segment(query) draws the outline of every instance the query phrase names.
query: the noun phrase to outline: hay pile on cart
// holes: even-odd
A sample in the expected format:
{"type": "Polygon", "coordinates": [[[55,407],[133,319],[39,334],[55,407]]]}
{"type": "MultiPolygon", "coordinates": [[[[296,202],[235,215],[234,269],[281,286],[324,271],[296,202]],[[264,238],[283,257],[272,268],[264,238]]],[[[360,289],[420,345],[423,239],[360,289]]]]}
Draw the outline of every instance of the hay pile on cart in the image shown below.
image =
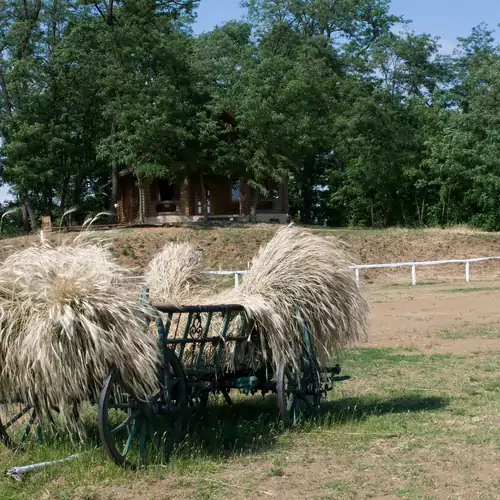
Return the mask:
{"type": "MultiPolygon", "coordinates": [[[[272,358],[276,366],[284,361],[298,369],[304,348],[303,329],[308,328],[312,348],[319,366],[326,365],[346,347],[366,338],[367,305],[348,267],[350,263],[342,243],[335,239],[326,239],[308,230],[289,226],[279,230],[267,245],[263,246],[254,259],[239,289],[215,293],[207,287],[207,280],[203,278],[203,267],[194,249],[186,244],[179,245],[169,244],[153,258],[145,276],[153,304],[177,306],[189,304],[206,305],[242,305],[245,312],[244,322],[260,335],[258,355],[251,342],[228,345],[235,348],[229,353],[225,352],[223,368],[230,371],[248,366],[266,365],[272,358]]],[[[186,328],[180,317],[171,317],[169,324],[168,338],[173,340],[198,327],[199,319],[196,315],[197,325],[186,328]]],[[[223,329],[223,322],[215,323],[212,317],[206,336],[212,336],[223,329]]],[[[229,338],[239,330],[235,320],[223,335],[229,338]]],[[[210,356],[204,355],[204,361],[209,362],[210,356]]]]}
{"type": "Polygon", "coordinates": [[[145,274],[150,298],[124,283],[127,273],[101,245],[82,241],[66,246],[42,245],[14,254],[0,267],[0,400],[5,404],[19,403],[21,410],[9,419],[0,413],[0,437],[10,448],[22,445],[35,421],[41,427],[58,411],[69,428],[78,428],[78,407],[87,400],[96,403],[100,439],[109,456],[119,465],[135,462],[142,464],[161,450],[167,460],[175,443],[183,434],[189,409],[207,406],[210,395],[220,393],[230,403],[232,388],[247,393],[276,394],[280,415],[287,426],[297,423],[307,413],[317,407],[340,368],[329,364],[344,347],[365,337],[367,306],[348,267],[348,259],[340,243],[299,228],[285,227],[256,255],[239,290],[217,291],[205,273],[198,254],[188,245],[168,245],[152,260],[145,274]],[[22,422],[16,436],[13,430],[15,422],[22,422]]]}

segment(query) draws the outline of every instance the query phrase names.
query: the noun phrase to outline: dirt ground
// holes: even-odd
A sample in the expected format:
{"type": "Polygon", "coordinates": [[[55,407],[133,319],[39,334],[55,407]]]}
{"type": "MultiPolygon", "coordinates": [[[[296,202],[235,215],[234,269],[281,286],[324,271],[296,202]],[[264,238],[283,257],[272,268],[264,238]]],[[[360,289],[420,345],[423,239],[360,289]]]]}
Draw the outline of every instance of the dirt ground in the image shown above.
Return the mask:
{"type": "Polygon", "coordinates": [[[500,297],[500,282],[476,282],[474,283],[446,284],[431,286],[406,287],[402,286],[388,287],[365,287],[365,293],[369,299],[371,311],[371,324],[368,342],[362,347],[373,347],[406,348],[424,353],[463,354],[496,350],[500,350],[500,338],[489,338],[500,336],[488,333],[500,328],[500,310],[498,306],[500,297]],[[467,332],[466,338],[461,338],[461,332],[467,332]]]}
{"type": "MultiPolygon", "coordinates": [[[[422,389],[422,394],[454,395],[454,390],[459,391],[449,411],[435,415],[430,412],[423,417],[412,416],[410,411],[398,415],[390,399],[386,416],[364,409],[370,420],[365,426],[362,419],[343,426],[340,431],[326,426],[283,437],[275,451],[256,457],[250,455],[217,464],[215,471],[196,470],[181,477],[171,474],[153,481],[142,478],[127,480],[126,484],[99,485],[89,493],[78,494],[75,498],[126,499],[245,499],[270,498],[285,499],[388,498],[500,498],[500,440],[496,438],[499,421],[500,384],[495,380],[500,359],[491,360],[491,354],[500,353],[500,261],[471,265],[471,283],[465,284],[463,264],[417,269],[418,286],[410,287],[410,269],[361,272],[360,276],[371,307],[369,338],[360,347],[395,349],[395,354],[423,358],[409,366],[394,367],[386,359],[382,376],[370,362],[363,365],[361,375],[349,382],[340,399],[358,401],[375,395],[378,401],[397,391],[422,389]],[[442,363],[420,355],[457,355],[434,371],[428,369],[427,363],[442,363]],[[492,372],[482,369],[486,363],[492,363],[492,372]],[[440,381],[435,387],[430,372],[440,381]],[[412,490],[412,484],[419,483],[418,493],[412,490]],[[463,375],[462,362],[468,371],[463,375]],[[335,455],[337,445],[342,452],[335,455]]],[[[378,232],[331,231],[349,245],[357,263],[373,263],[478,257],[500,255],[499,235],[453,231],[395,231],[378,232]]],[[[185,240],[202,250],[209,268],[244,269],[261,244],[272,236],[274,228],[258,227],[250,229],[185,230],[180,228],[139,230],[108,233],[115,253],[124,264],[141,270],[156,250],[169,241],[185,240]]],[[[33,237],[0,242],[0,260],[13,250],[33,243],[33,237]]],[[[57,498],[47,493],[46,500],[57,498]]]]}
{"type": "MultiPolygon", "coordinates": [[[[357,452],[343,457],[341,462],[332,455],[332,449],[325,450],[321,442],[326,439],[331,447],[331,438],[325,436],[326,430],[318,431],[318,442],[314,437],[314,432],[297,437],[294,446],[301,458],[295,460],[293,448],[287,452],[288,463],[282,475],[269,477],[269,462],[237,463],[213,476],[198,478],[181,486],[170,476],[155,484],[124,488],[115,486],[101,490],[102,498],[140,499],[139,490],[147,491],[146,497],[158,499],[197,498],[220,498],[216,494],[212,497],[209,491],[226,491],[233,499],[251,499],[274,498],[278,499],[393,498],[499,498],[500,495],[491,494],[500,475],[500,452],[484,444],[467,448],[467,453],[447,446],[442,460],[434,455],[430,444],[419,447],[412,436],[404,437],[380,431],[380,440],[375,440],[367,454],[357,452]],[[414,474],[414,481],[425,485],[426,493],[413,494],[404,489],[406,476],[414,474]],[[454,471],[455,464],[460,463],[460,470],[470,470],[470,479],[454,471]],[[366,483],[355,488],[357,474],[366,483]],[[199,492],[205,481],[207,489],[206,497],[199,492]],[[432,463],[430,470],[420,470],[426,462],[432,463]],[[330,485],[330,490],[322,492],[319,485],[330,485]],[[254,477],[262,478],[257,484],[254,477]]],[[[406,286],[367,286],[365,290],[371,305],[371,325],[369,339],[362,347],[401,349],[401,354],[453,354],[465,357],[500,351],[500,281],[457,285],[452,284],[410,287],[406,286]]],[[[467,425],[476,430],[481,426],[480,416],[465,424],[450,420],[445,423],[450,427],[467,425]]],[[[357,439],[359,432],[353,432],[353,439],[357,439]]]]}

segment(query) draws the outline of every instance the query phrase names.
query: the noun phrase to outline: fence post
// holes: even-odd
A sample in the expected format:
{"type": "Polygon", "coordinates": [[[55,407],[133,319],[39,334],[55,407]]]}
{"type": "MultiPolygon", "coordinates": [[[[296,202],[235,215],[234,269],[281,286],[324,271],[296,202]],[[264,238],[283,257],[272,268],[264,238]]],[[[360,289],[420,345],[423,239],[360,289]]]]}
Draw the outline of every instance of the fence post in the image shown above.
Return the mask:
{"type": "Polygon", "coordinates": [[[360,280],[359,275],[359,269],[357,268],[355,268],[355,280],[358,285],[360,280]]]}
{"type": "Polygon", "coordinates": [[[234,275],[234,286],[236,291],[239,290],[239,273],[236,272],[234,275]]]}
{"type": "Polygon", "coordinates": [[[415,286],[417,284],[416,271],[416,266],[414,265],[413,264],[411,269],[412,273],[412,286],[415,286]]]}
{"type": "Polygon", "coordinates": [[[465,278],[466,282],[469,282],[470,280],[470,262],[466,262],[465,265],[465,278]]]}

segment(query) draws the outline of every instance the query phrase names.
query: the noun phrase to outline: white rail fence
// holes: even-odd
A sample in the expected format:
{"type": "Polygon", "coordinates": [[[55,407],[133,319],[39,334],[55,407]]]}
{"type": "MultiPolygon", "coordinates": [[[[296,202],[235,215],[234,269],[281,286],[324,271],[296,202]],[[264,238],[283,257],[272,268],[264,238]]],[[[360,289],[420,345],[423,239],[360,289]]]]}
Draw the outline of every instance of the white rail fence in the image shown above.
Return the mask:
{"type": "Polygon", "coordinates": [[[459,259],[435,261],[409,262],[380,264],[371,264],[351,266],[351,269],[355,270],[356,281],[360,282],[359,271],[361,269],[371,269],[394,268],[408,267],[411,268],[411,281],[413,286],[417,285],[417,277],[416,268],[420,266],[433,266],[447,264],[464,264],[465,272],[465,281],[470,282],[470,267],[471,263],[483,262],[493,260],[500,260],[500,256],[493,256],[491,257],[487,257],[467,259],[459,259]]]}
{"type": "MultiPolygon", "coordinates": [[[[399,268],[406,267],[411,268],[411,283],[413,286],[417,285],[417,267],[426,266],[434,266],[448,264],[464,264],[465,281],[470,283],[470,272],[471,264],[481,262],[493,260],[500,260],[500,256],[493,256],[491,257],[486,257],[466,259],[460,259],[433,261],[411,262],[390,263],[380,264],[366,264],[351,266],[348,268],[354,270],[356,282],[360,283],[360,270],[365,269],[399,268]]],[[[226,271],[207,271],[208,274],[224,276],[234,276],[234,289],[239,290],[240,277],[245,275],[248,272],[244,270],[226,271]]],[[[143,280],[144,276],[133,276],[131,279],[143,280]]]]}

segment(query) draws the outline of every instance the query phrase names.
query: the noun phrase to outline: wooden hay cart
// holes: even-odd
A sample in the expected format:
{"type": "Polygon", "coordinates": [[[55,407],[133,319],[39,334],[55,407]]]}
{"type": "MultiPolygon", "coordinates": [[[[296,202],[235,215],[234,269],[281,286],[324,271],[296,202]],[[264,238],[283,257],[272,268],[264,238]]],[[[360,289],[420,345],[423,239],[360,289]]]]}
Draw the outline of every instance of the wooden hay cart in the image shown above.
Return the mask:
{"type": "Polygon", "coordinates": [[[340,374],[340,366],[319,370],[307,326],[303,326],[303,349],[299,371],[284,363],[276,363],[270,358],[264,363],[260,354],[260,336],[248,319],[242,305],[194,305],[182,307],[155,307],[159,314],[156,320],[162,365],[159,375],[159,391],[148,401],[139,401],[127,387],[127,381],[120,379],[116,372],[111,372],[106,380],[99,400],[98,411],[99,431],[104,449],[117,465],[146,465],[149,454],[161,452],[167,461],[176,442],[182,438],[192,408],[206,406],[210,395],[219,393],[231,405],[230,390],[236,389],[245,394],[276,393],[279,412],[285,426],[296,425],[304,415],[319,407],[321,397],[333,388],[334,375],[340,374]]]}
{"type": "MultiPolygon", "coordinates": [[[[231,404],[230,390],[236,389],[245,394],[276,394],[279,413],[285,426],[294,426],[306,415],[318,408],[322,396],[332,389],[335,376],[341,372],[338,365],[324,369],[319,368],[308,329],[303,325],[303,350],[298,369],[272,359],[263,360],[260,335],[245,313],[242,305],[194,305],[182,307],[154,306],[157,313],[155,323],[162,363],[158,374],[158,391],[147,400],[140,400],[113,368],[104,382],[97,404],[97,416],[100,439],[105,450],[111,459],[120,466],[144,466],[153,457],[168,461],[175,444],[182,438],[193,409],[205,407],[211,395],[221,394],[227,403],[231,404]]],[[[10,415],[0,401],[0,441],[9,448],[15,450],[21,449],[31,439],[42,442],[44,426],[55,426],[53,419],[41,419],[36,409],[21,401],[18,405],[9,405],[10,415]]]]}

